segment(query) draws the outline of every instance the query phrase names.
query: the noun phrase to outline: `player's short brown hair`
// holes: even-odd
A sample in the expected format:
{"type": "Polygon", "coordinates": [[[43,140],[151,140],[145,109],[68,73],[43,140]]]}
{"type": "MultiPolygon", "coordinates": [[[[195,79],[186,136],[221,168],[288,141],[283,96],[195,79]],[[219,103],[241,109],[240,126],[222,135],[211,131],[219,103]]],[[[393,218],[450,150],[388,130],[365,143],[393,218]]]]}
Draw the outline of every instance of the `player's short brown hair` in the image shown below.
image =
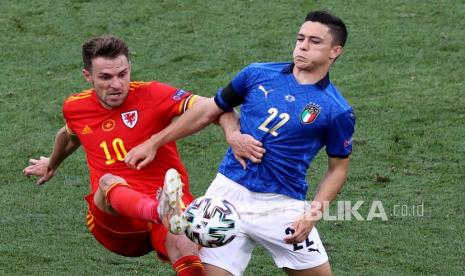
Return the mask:
{"type": "Polygon", "coordinates": [[[85,69],[90,71],[92,67],[92,60],[98,57],[111,58],[115,58],[121,55],[125,55],[129,62],[129,52],[127,44],[122,40],[116,37],[112,36],[99,36],[101,37],[96,37],[83,44],[82,49],[82,56],[85,69]]]}

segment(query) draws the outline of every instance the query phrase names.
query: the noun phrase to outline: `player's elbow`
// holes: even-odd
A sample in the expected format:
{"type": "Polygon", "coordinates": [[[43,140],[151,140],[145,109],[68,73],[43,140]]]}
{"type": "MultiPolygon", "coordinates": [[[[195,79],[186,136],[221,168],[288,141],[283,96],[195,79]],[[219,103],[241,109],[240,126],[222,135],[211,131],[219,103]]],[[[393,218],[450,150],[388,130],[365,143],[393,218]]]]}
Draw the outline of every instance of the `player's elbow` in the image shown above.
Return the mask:
{"type": "Polygon", "coordinates": [[[218,118],[224,111],[217,106],[213,98],[205,98],[201,100],[200,100],[196,107],[197,108],[200,115],[201,116],[198,116],[199,123],[202,125],[206,125],[211,123],[217,120],[218,118]]]}

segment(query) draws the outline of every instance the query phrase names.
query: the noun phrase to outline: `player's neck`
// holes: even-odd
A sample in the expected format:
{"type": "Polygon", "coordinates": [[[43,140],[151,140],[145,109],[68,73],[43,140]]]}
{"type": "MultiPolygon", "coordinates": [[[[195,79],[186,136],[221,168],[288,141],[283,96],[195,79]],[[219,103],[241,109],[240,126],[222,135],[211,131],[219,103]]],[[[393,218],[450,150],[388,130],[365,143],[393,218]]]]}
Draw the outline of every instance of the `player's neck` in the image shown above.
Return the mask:
{"type": "Polygon", "coordinates": [[[313,70],[304,70],[300,69],[295,66],[294,66],[293,70],[293,74],[299,84],[315,84],[326,76],[329,70],[329,68],[317,68],[313,70]]]}

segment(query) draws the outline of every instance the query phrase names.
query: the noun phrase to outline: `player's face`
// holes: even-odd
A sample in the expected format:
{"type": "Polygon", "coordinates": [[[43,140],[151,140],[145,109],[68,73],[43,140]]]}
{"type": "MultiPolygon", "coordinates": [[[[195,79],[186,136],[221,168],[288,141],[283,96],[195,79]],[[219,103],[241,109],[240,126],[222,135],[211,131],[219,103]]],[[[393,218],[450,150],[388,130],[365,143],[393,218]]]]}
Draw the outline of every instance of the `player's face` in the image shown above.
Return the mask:
{"type": "Polygon", "coordinates": [[[124,101],[128,95],[130,78],[130,66],[128,60],[123,54],[113,59],[101,57],[94,58],[92,61],[92,69],[89,71],[83,68],[83,73],[86,80],[92,84],[102,106],[108,109],[120,106],[124,101]]]}
{"type": "Polygon", "coordinates": [[[293,58],[295,66],[301,70],[311,71],[321,67],[329,67],[337,56],[342,52],[342,47],[338,45],[332,45],[333,39],[329,27],[318,22],[306,21],[301,27],[297,35],[297,39],[294,51],[293,52],[293,58]]]}

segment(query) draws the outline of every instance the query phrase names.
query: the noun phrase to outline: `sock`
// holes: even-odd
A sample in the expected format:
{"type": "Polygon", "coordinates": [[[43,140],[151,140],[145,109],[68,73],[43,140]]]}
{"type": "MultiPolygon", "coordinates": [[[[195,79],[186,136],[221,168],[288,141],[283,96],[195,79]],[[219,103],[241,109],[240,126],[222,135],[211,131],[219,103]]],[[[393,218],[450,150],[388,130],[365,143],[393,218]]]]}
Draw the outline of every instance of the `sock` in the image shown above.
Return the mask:
{"type": "Polygon", "coordinates": [[[185,256],[177,260],[173,265],[173,267],[176,272],[178,276],[205,276],[206,274],[205,269],[199,257],[194,255],[189,255],[191,256],[185,256]]]}
{"type": "Polygon", "coordinates": [[[158,202],[146,195],[134,190],[129,186],[124,184],[118,183],[114,183],[109,189],[106,194],[106,199],[109,204],[117,213],[122,215],[147,221],[161,223],[157,209],[158,205],[158,202]]]}

